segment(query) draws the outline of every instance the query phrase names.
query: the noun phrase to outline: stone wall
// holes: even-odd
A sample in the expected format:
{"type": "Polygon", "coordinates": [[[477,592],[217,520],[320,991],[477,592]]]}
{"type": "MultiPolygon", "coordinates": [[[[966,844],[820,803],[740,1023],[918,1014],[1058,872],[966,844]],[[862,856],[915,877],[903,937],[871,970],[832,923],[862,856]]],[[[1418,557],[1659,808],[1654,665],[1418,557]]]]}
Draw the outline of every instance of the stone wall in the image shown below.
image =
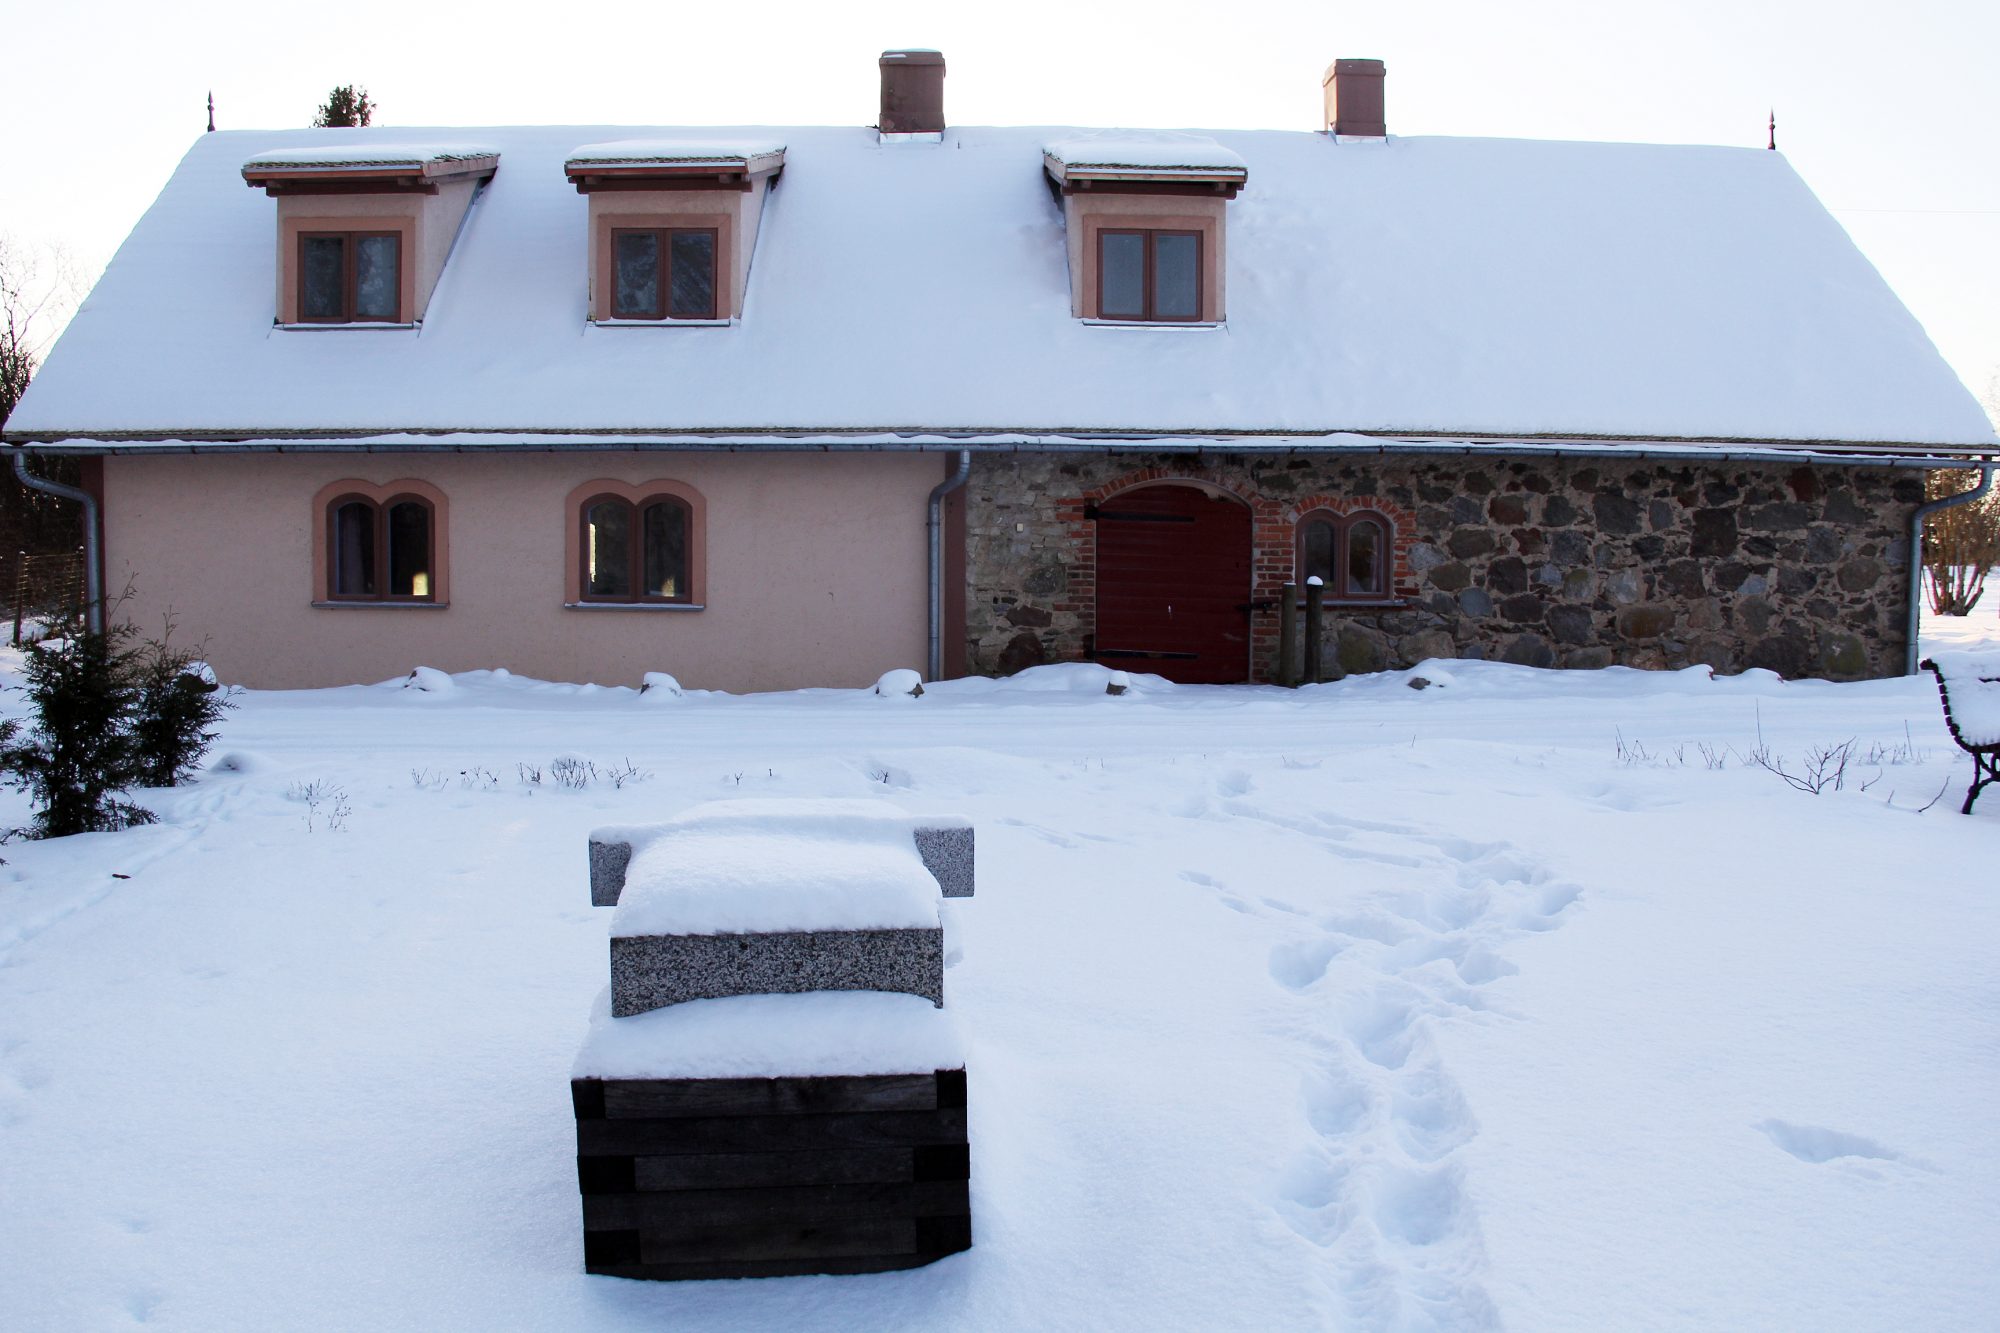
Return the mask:
{"type": "MultiPolygon", "coordinates": [[[[1488,658],[1539,666],[1674,668],[1703,662],[1726,672],[1761,666],[1787,675],[1850,679],[1900,673],[1906,643],[1908,523],[1922,497],[1920,472],[1769,464],[1687,464],[1595,459],[1351,459],[1277,456],[1020,454],[976,456],[967,498],[967,665],[974,674],[1004,674],[1045,662],[1084,660],[1092,644],[1095,588],[1093,535],[1084,507],[1138,483],[1182,479],[1234,494],[1253,509],[1258,598],[1272,598],[1291,571],[1293,534],[1299,516],[1315,508],[1375,508],[1396,524],[1393,606],[1327,608],[1328,675],[1405,667],[1428,657],[1488,658]]],[[[1269,609],[1253,621],[1254,678],[1271,678],[1278,614],[1269,609]]]]}

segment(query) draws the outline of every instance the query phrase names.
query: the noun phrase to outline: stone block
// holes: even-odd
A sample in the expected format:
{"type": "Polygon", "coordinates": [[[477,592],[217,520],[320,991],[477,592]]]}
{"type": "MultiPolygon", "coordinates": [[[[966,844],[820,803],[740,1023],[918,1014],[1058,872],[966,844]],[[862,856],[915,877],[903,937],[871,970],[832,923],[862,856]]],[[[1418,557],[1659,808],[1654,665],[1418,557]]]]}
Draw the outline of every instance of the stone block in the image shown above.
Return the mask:
{"type": "Polygon", "coordinates": [[[611,1009],[613,1017],[627,1017],[686,1001],[744,995],[840,990],[881,991],[920,995],[942,1006],[943,943],[941,927],[873,930],[832,930],[735,934],[614,936],[610,941],[611,1009]]]}
{"type": "MultiPolygon", "coordinates": [[[[975,830],[969,826],[919,826],[911,831],[915,848],[926,869],[937,879],[943,897],[974,897],[976,879],[975,830]]],[[[622,893],[633,850],[632,842],[626,839],[593,835],[588,846],[592,906],[616,906],[622,893]]]]}

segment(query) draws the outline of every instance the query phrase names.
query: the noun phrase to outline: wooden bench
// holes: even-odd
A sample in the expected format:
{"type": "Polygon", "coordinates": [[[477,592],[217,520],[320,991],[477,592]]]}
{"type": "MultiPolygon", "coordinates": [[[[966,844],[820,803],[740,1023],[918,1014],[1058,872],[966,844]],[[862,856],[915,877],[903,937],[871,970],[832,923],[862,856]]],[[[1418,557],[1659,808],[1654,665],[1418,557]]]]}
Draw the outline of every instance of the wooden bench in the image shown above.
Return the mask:
{"type": "Polygon", "coordinates": [[[2000,781],[2000,654],[1942,654],[1943,662],[1929,657],[1919,665],[1935,675],[1947,726],[1956,744],[1972,756],[1975,776],[1960,813],[1970,814],[1980,790],[2000,781]],[[1956,713],[1952,697],[1954,683],[1961,693],[1956,713]]]}

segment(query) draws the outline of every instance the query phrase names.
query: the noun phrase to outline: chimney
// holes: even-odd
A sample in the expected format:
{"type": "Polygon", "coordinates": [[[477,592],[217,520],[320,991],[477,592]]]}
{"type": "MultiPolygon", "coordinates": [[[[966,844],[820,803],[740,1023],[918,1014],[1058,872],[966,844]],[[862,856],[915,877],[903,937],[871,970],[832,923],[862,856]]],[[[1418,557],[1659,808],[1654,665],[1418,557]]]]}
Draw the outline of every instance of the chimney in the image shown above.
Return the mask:
{"type": "Polygon", "coordinates": [[[1385,63],[1376,59],[1337,59],[1327,70],[1323,78],[1325,124],[1329,133],[1338,136],[1385,137],[1384,98],[1385,63]]]}
{"type": "Polygon", "coordinates": [[[905,134],[941,134],[945,127],[943,105],[944,58],[937,50],[887,50],[880,56],[881,92],[878,130],[882,135],[905,134]]]}

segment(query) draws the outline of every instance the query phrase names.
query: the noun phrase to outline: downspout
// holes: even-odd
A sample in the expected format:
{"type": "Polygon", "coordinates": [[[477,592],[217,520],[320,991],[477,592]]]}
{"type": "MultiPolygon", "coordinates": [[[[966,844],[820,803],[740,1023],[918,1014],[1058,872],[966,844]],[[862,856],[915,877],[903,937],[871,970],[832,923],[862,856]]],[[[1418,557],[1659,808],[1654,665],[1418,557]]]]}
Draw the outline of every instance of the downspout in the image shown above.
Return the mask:
{"type": "Polygon", "coordinates": [[[962,487],[968,479],[971,465],[971,450],[960,449],[958,453],[958,463],[952,475],[933,489],[929,494],[927,527],[928,547],[928,635],[927,680],[936,681],[941,677],[943,669],[942,630],[944,602],[943,504],[946,496],[962,487]]]}
{"type": "Polygon", "coordinates": [[[1979,500],[1992,490],[1996,464],[1990,461],[1978,465],[1982,473],[1981,480],[1973,489],[1921,505],[1915,511],[1912,518],[1910,544],[1909,600],[1905,675],[1917,675],[1920,652],[1918,640],[1921,610],[1923,564],[1923,539],[1925,520],[1933,513],[1979,500]]]}
{"type": "Polygon", "coordinates": [[[17,445],[12,451],[14,472],[21,483],[34,490],[81,503],[84,513],[86,624],[92,634],[103,632],[103,598],[98,501],[89,492],[31,474],[28,469],[26,448],[17,445]]]}

